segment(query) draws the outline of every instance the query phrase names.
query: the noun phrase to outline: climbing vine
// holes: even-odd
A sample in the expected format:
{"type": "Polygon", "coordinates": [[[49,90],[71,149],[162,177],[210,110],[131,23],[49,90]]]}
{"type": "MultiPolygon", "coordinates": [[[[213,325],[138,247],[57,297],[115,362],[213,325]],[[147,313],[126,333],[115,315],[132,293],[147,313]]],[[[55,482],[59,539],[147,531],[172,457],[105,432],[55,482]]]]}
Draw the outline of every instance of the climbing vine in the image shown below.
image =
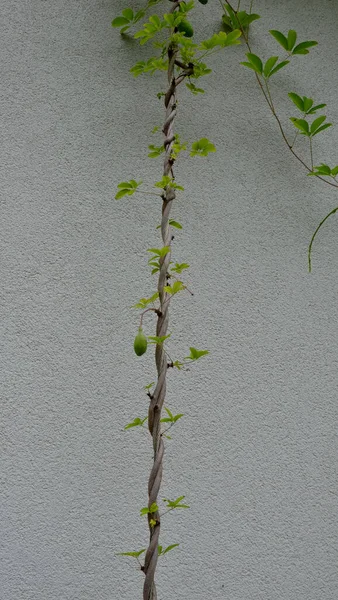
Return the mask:
{"type": "MultiPolygon", "coordinates": [[[[262,94],[278,125],[283,141],[308,174],[332,186],[337,187],[338,166],[330,167],[325,164],[315,165],[313,158],[314,137],[331,126],[325,114],[319,114],[326,105],[291,90],[287,97],[298,114],[290,117],[296,132],[290,141],[276,108],[271,87],[271,79],[300,55],[306,55],[318,42],[311,40],[299,41],[295,30],[284,33],[272,29],[270,33],[283,52],[283,56],[275,55],[263,59],[254,52],[249,39],[250,26],[261,16],[253,12],[253,1],[244,11],[239,1],[236,8],[229,2],[218,1],[221,7],[219,32],[204,40],[196,42],[188,14],[196,8],[194,1],[170,0],[149,0],[144,7],[136,12],[131,8],[126,8],[112,22],[113,28],[119,28],[122,35],[131,35],[142,45],[151,43],[157,54],[145,61],[138,61],[130,70],[134,77],[157,73],[161,82],[166,78],[166,90],[157,92],[158,99],[163,100],[163,122],[161,127],[155,126],[152,133],[163,135],[161,143],[148,145],[148,158],[162,160],[162,166],[158,181],[146,183],[132,179],[118,183],[115,199],[119,199],[136,194],[155,195],[159,202],[154,204],[154,232],[160,228],[161,241],[148,249],[148,263],[152,275],[156,276],[157,284],[147,297],[139,299],[133,308],[140,311],[138,326],[134,344],[134,351],[138,357],[143,356],[152,344],[155,348],[156,381],[145,385],[144,389],[149,399],[148,415],[133,418],[124,429],[148,428],[152,439],[153,453],[153,465],[149,476],[147,506],[140,508],[140,514],[147,517],[149,533],[148,547],[119,554],[136,558],[144,575],[143,600],[157,600],[155,575],[158,559],[179,545],[174,542],[164,549],[160,543],[162,517],[170,511],[189,508],[183,494],[174,499],[159,499],[163,469],[164,439],[171,439],[167,432],[185,415],[180,412],[175,415],[166,402],[167,373],[169,369],[185,370],[187,365],[208,354],[208,350],[202,350],[191,345],[186,357],[180,358],[169,356],[166,344],[169,337],[169,312],[178,293],[192,293],[186,285],[185,274],[190,264],[175,262],[174,231],[181,231],[183,227],[174,214],[176,197],[185,190],[176,180],[174,168],[182,152],[189,152],[190,157],[200,159],[216,151],[214,144],[206,137],[199,138],[189,146],[175,130],[177,120],[179,123],[178,95],[182,83],[195,97],[205,92],[199,81],[212,72],[207,60],[215,53],[240,44],[247,49],[246,58],[240,64],[253,71],[262,94]],[[308,139],[308,160],[297,150],[297,141],[300,134],[308,139]],[[153,8],[160,3],[164,9],[160,14],[153,13],[153,8]],[[142,21],[142,26],[136,32],[132,28],[142,21]]],[[[323,223],[337,211],[338,206],[324,218],[315,231],[310,243],[308,258],[311,271],[311,253],[314,240],[323,223]]],[[[200,5],[207,5],[209,0],[197,0],[199,10],[206,10],[200,5]]]]}

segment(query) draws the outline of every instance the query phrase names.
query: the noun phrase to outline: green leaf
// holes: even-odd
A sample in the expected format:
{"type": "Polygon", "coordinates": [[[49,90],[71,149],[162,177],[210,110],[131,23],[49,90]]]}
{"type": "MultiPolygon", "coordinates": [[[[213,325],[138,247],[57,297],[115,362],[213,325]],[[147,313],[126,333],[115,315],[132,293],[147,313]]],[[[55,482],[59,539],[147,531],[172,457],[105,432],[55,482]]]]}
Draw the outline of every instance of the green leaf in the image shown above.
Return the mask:
{"type": "Polygon", "coordinates": [[[276,30],[269,30],[270,33],[283,48],[287,51],[288,51],[288,39],[280,32],[276,30]]]}
{"type": "Polygon", "coordinates": [[[141,298],[139,302],[131,307],[134,308],[138,308],[142,309],[146,308],[149,304],[155,302],[156,299],[158,298],[159,294],[160,293],[156,292],[149,298],[141,298]]]}
{"type": "Polygon", "coordinates": [[[280,63],[273,69],[271,71],[269,76],[271,77],[273,75],[288,64],[289,64],[290,61],[286,60],[280,63]]]}
{"type": "Polygon", "coordinates": [[[206,156],[211,152],[215,152],[216,150],[214,144],[210,142],[207,138],[201,138],[201,139],[197,141],[192,144],[192,149],[190,153],[190,156],[206,156]]]}
{"type": "Polygon", "coordinates": [[[338,165],[336,166],[333,168],[332,167],[331,174],[334,178],[335,177],[337,176],[338,172],[338,165]]]}
{"type": "Polygon", "coordinates": [[[151,503],[153,504],[149,507],[145,507],[140,510],[140,515],[142,516],[148,514],[152,514],[158,511],[158,505],[155,503],[151,503]]]}
{"type": "Polygon", "coordinates": [[[170,225],[175,228],[182,230],[182,225],[178,222],[174,220],[170,219],[169,222],[170,225]]]}
{"type": "Polygon", "coordinates": [[[313,106],[309,111],[308,109],[307,114],[313,114],[325,107],[328,105],[324,104],[320,104],[315,106],[313,106]]]}
{"type": "Polygon", "coordinates": [[[300,119],[292,117],[290,119],[293,123],[296,128],[300,130],[302,134],[309,136],[310,136],[309,125],[307,121],[303,119],[300,119]]]}
{"type": "Polygon", "coordinates": [[[115,195],[115,199],[117,200],[121,198],[126,195],[131,195],[134,193],[126,189],[120,191],[115,195]]]}
{"type": "Polygon", "coordinates": [[[326,123],[328,124],[325,124],[318,128],[315,132],[315,133],[312,134],[313,136],[316,135],[322,131],[323,131],[328,128],[332,126],[332,124],[330,123],[326,123]]]}
{"type": "Polygon", "coordinates": [[[252,13],[253,14],[246,14],[246,18],[241,21],[242,26],[246,28],[247,27],[254,21],[257,20],[261,18],[260,15],[252,13]]]}
{"type": "Polygon", "coordinates": [[[142,185],[142,181],[138,182],[134,180],[130,180],[129,182],[121,182],[117,187],[120,191],[115,195],[115,199],[119,199],[124,196],[127,195],[133,195],[135,192],[138,186],[142,185]]]}
{"type": "Polygon", "coordinates": [[[304,112],[307,114],[309,114],[309,110],[310,110],[313,104],[313,99],[309,98],[304,96],[303,98],[304,106],[304,112]]]}
{"type": "Polygon", "coordinates": [[[144,387],[145,390],[148,390],[155,385],[155,382],[151,382],[151,383],[145,386],[144,387]]]}
{"type": "Polygon", "coordinates": [[[122,13],[123,17],[129,21],[132,21],[134,18],[134,13],[132,9],[131,8],[127,8],[123,10],[122,9],[122,13]]]}
{"type": "Polygon", "coordinates": [[[174,295],[183,290],[187,288],[185,287],[181,281],[175,281],[172,286],[170,285],[164,286],[163,290],[169,294],[174,295]]]}
{"type": "Polygon", "coordinates": [[[176,263],[175,266],[171,270],[178,273],[182,273],[182,271],[188,268],[189,268],[190,265],[187,263],[180,263],[182,264],[176,263]]]}
{"type": "Polygon", "coordinates": [[[326,116],[322,115],[314,120],[311,125],[310,130],[311,135],[314,135],[316,131],[322,124],[326,119],[326,116]]]}
{"type": "Polygon", "coordinates": [[[148,336],[148,340],[152,340],[149,342],[152,343],[162,345],[164,341],[170,337],[172,335],[170,334],[163,336],[148,336]]]}
{"type": "Polygon", "coordinates": [[[154,187],[158,187],[164,189],[166,189],[168,185],[169,187],[183,191],[184,191],[184,188],[175,183],[169,176],[163,176],[162,179],[154,184],[154,187]]]}
{"type": "Polygon", "coordinates": [[[263,72],[263,64],[260,58],[256,55],[252,53],[246,53],[246,55],[249,61],[253,68],[258,74],[262,74],[263,72]]]}
{"type": "Polygon", "coordinates": [[[171,412],[169,408],[165,407],[165,409],[167,413],[171,419],[172,421],[173,419],[174,418],[172,413],[171,412]]]}
{"type": "Polygon", "coordinates": [[[125,25],[129,25],[129,20],[123,17],[116,17],[112,22],[112,27],[121,27],[125,25]]]}
{"type": "Polygon", "coordinates": [[[236,45],[240,43],[238,39],[241,35],[241,31],[237,30],[231,32],[231,33],[227,34],[223,31],[216,33],[210,38],[206,40],[202,41],[199,47],[200,50],[210,50],[215,48],[219,46],[219,47],[223,48],[229,46],[236,45]]]}
{"type": "Polygon", "coordinates": [[[178,360],[177,360],[173,362],[173,367],[176,367],[179,371],[184,366],[182,362],[178,360]]]}
{"type": "Polygon", "coordinates": [[[308,48],[312,47],[317,45],[319,43],[316,41],[306,41],[299,44],[293,49],[292,54],[295,55],[300,54],[304,54],[304,55],[309,53],[308,48]]]}
{"type": "Polygon", "coordinates": [[[165,149],[163,145],[160,146],[150,145],[148,147],[150,151],[148,154],[148,157],[153,158],[159,157],[164,151],[165,149]]]}
{"type": "Polygon", "coordinates": [[[293,48],[296,42],[297,36],[297,34],[295,30],[289,30],[288,35],[287,42],[288,40],[288,49],[290,52],[293,48]]]}
{"type": "Polygon", "coordinates": [[[292,101],[297,107],[301,112],[305,112],[304,109],[304,102],[303,100],[300,96],[293,92],[289,92],[288,95],[292,101]]]}
{"type": "Polygon", "coordinates": [[[143,420],[139,418],[135,418],[134,421],[126,425],[124,428],[126,430],[133,427],[139,426],[143,426],[144,422],[146,421],[148,417],[145,417],[143,420]]]}
{"type": "Polygon", "coordinates": [[[186,83],[186,87],[195,95],[197,95],[199,93],[205,93],[204,89],[197,87],[192,83],[186,83]]]}
{"type": "Polygon", "coordinates": [[[201,357],[210,353],[209,352],[208,350],[198,350],[195,348],[194,347],[190,347],[190,356],[186,357],[185,358],[185,359],[196,360],[201,357]]]}
{"type": "Polygon", "coordinates": [[[141,549],[141,550],[136,552],[132,552],[116,553],[116,555],[125,556],[129,556],[137,558],[144,552],[147,550],[145,549],[141,549]]]}
{"type": "MultiPolygon", "coordinates": [[[[170,551],[176,547],[180,546],[178,545],[180,544],[171,544],[173,545],[169,545],[162,553],[162,555],[163,555],[170,551]]],[[[198,0],[200,1],[202,0],[198,0]]],[[[202,1],[201,3],[203,3],[202,1]]]]}
{"type": "Polygon", "coordinates": [[[183,412],[182,414],[178,414],[174,416],[174,422],[178,421],[178,420],[184,416],[183,412]]]}
{"type": "Polygon", "coordinates": [[[331,176],[331,172],[333,175],[333,171],[331,171],[331,169],[327,164],[322,163],[320,164],[322,165],[316,166],[313,168],[317,170],[312,172],[307,175],[311,176],[318,175],[331,176]]]}
{"type": "Polygon", "coordinates": [[[271,71],[278,59],[278,56],[271,56],[266,62],[264,66],[263,73],[265,77],[269,77],[271,71]]]}

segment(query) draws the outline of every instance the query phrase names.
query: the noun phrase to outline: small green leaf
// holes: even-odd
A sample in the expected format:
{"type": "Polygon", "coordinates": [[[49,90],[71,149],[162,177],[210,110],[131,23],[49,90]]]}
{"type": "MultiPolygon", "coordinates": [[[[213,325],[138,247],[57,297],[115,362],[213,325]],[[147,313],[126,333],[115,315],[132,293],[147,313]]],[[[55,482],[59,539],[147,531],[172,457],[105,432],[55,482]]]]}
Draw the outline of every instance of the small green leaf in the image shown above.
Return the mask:
{"type": "Polygon", "coordinates": [[[303,119],[300,119],[292,117],[290,119],[293,123],[296,128],[300,130],[301,133],[305,135],[310,136],[309,125],[307,121],[303,119]]]}
{"type": "Polygon", "coordinates": [[[297,35],[296,31],[292,30],[291,29],[288,33],[288,39],[287,37],[288,45],[288,50],[291,51],[296,43],[297,35]]]}
{"type": "Polygon", "coordinates": [[[182,229],[182,225],[178,222],[172,219],[170,219],[169,222],[169,224],[173,227],[181,230],[182,229]]]}
{"type": "Polygon", "coordinates": [[[133,192],[130,191],[126,189],[125,190],[121,190],[115,195],[115,199],[118,200],[124,196],[127,195],[132,195],[133,192]]]}
{"type": "Polygon", "coordinates": [[[149,145],[148,147],[151,152],[149,154],[148,152],[148,157],[153,158],[159,157],[164,151],[165,150],[164,145],[158,146],[153,145],[149,145]]]}
{"type": "Polygon", "coordinates": [[[307,114],[309,114],[309,110],[310,110],[313,104],[313,99],[309,98],[304,96],[303,98],[304,104],[304,112],[307,114]]]}
{"type": "Polygon", "coordinates": [[[311,135],[314,135],[315,133],[326,119],[326,116],[323,115],[315,119],[311,125],[310,130],[311,135]]]}
{"type": "Polygon", "coordinates": [[[276,73],[281,69],[287,65],[291,61],[285,60],[278,64],[275,68],[271,70],[269,77],[270,75],[270,77],[276,73]]]}
{"type": "Polygon", "coordinates": [[[287,51],[288,51],[288,39],[280,32],[276,30],[269,30],[270,33],[283,48],[287,51]]]}
{"type": "MultiPolygon", "coordinates": [[[[164,257],[170,250],[171,249],[170,246],[166,246],[162,248],[151,248],[147,249],[147,252],[150,252],[160,257],[164,257]]],[[[150,260],[152,260],[151,258],[150,260]]]]}
{"type": "Polygon", "coordinates": [[[165,554],[176,547],[180,546],[178,545],[180,544],[171,544],[173,545],[169,545],[162,553],[163,556],[165,554]]]}
{"type": "Polygon", "coordinates": [[[323,131],[328,128],[332,126],[332,124],[330,123],[326,123],[328,124],[325,124],[318,128],[315,132],[315,133],[312,134],[313,136],[316,135],[322,131],[323,131]]]}
{"type": "Polygon", "coordinates": [[[176,263],[174,268],[173,266],[171,270],[174,272],[181,273],[182,273],[183,270],[188,269],[190,265],[187,263],[180,263],[182,264],[176,263]]]}
{"type": "Polygon", "coordinates": [[[307,114],[313,114],[325,107],[328,105],[324,104],[320,104],[315,106],[313,106],[309,111],[308,109],[307,114]]]}
{"type": "Polygon", "coordinates": [[[144,389],[148,390],[155,385],[155,382],[151,382],[151,383],[145,386],[144,385],[144,389]]]}
{"type": "Polygon", "coordinates": [[[167,413],[171,419],[172,421],[173,419],[174,418],[172,413],[171,412],[169,408],[165,407],[165,409],[167,413]]]}
{"type": "Polygon", "coordinates": [[[116,553],[116,555],[125,556],[129,556],[137,558],[144,552],[147,550],[145,549],[141,549],[141,550],[136,552],[132,552],[116,553]]]}
{"type": "Polygon", "coordinates": [[[163,288],[165,292],[172,295],[172,296],[185,289],[187,288],[185,287],[181,281],[176,281],[172,284],[174,285],[168,285],[163,288]]]}
{"type": "Polygon", "coordinates": [[[169,338],[172,335],[170,334],[163,336],[148,336],[148,340],[151,340],[150,343],[161,345],[163,344],[165,340],[169,338]]]}
{"type": "Polygon", "coordinates": [[[194,347],[190,347],[190,356],[186,357],[185,358],[185,359],[196,360],[201,357],[210,353],[209,352],[208,350],[198,350],[195,348],[194,347]]]}
{"type": "Polygon", "coordinates": [[[292,53],[293,55],[302,54],[304,55],[309,53],[308,48],[312,47],[317,45],[319,43],[316,41],[306,41],[299,44],[293,49],[292,53]]]}
{"type": "Polygon", "coordinates": [[[271,71],[278,59],[278,56],[271,56],[266,62],[264,66],[263,73],[265,77],[269,77],[271,71]]]}
{"type": "Polygon", "coordinates": [[[148,514],[152,514],[158,511],[158,506],[155,502],[149,507],[145,507],[140,510],[141,517],[142,516],[148,514]]]}
{"type": "Polygon", "coordinates": [[[301,112],[305,112],[304,109],[304,102],[303,100],[300,96],[293,92],[289,92],[288,95],[292,101],[297,107],[301,112]]]}
{"type": "Polygon", "coordinates": [[[143,418],[145,419],[135,418],[134,421],[126,425],[124,428],[126,430],[133,427],[139,426],[143,426],[144,422],[146,421],[148,417],[143,418]]]}
{"type": "Polygon", "coordinates": [[[112,22],[112,26],[115,27],[121,27],[125,25],[129,25],[129,20],[123,17],[116,17],[112,22]]]}
{"type": "Polygon", "coordinates": [[[263,72],[263,64],[261,59],[256,55],[252,53],[246,53],[246,55],[251,65],[252,64],[254,68],[254,69],[257,73],[262,74],[263,72]]]}
{"type": "Polygon", "coordinates": [[[216,152],[216,149],[213,143],[212,143],[206,138],[201,138],[201,139],[197,141],[192,144],[192,149],[190,153],[190,156],[206,156],[211,152],[216,152]]]}
{"type": "Polygon", "coordinates": [[[184,416],[184,414],[178,414],[174,416],[174,422],[175,422],[184,416]]]}
{"type": "Polygon", "coordinates": [[[317,170],[310,173],[307,175],[313,175],[311,176],[318,175],[331,176],[331,172],[334,176],[333,172],[329,166],[323,163],[320,164],[322,165],[316,166],[313,168],[317,170]]]}
{"type": "Polygon", "coordinates": [[[205,93],[204,89],[197,87],[192,83],[186,83],[186,87],[195,95],[197,95],[199,93],[205,93]]]}
{"type": "Polygon", "coordinates": [[[173,367],[176,367],[179,371],[184,366],[182,362],[178,360],[177,360],[173,362],[173,367]]]}
{"type": "Polygon", "coordinates": [[[131,8],[127,8],[123,10],[122,9],[122,13],[123,17],[129,21],[132,21],[134,18],[134,13],[132,9],[131,8]]]}

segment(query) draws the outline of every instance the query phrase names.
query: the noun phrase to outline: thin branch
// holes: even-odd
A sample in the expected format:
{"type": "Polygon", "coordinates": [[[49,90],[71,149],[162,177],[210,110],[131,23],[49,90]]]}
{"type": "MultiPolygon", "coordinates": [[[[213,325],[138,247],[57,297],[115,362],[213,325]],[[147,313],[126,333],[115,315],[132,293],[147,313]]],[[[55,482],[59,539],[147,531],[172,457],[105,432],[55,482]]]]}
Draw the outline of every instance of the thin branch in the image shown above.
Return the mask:
{"type": "Polygon", "coordinates": [[[327,219],[338,211],[338,207],[336,207],[336,208],[329,212],[326,216],[320,223],[316,229],[311,239],[308,250],[308,261],[309,271],[311,274],[312,266],[311,258],[312,246],[315,238],[320,229],[327,219]]]}

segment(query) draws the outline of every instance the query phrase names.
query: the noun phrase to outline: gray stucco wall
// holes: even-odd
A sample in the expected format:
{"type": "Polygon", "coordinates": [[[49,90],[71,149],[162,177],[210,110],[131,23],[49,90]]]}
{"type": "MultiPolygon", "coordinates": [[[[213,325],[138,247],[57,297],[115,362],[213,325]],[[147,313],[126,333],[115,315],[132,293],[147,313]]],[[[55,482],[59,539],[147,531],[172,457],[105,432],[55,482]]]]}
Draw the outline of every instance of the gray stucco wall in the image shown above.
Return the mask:
{"type": "MultiPolygon", "coordinates": [[[[155,96],[165,80],[160,77],[133,79],[127,70],[152,50],[123,40],[109,25],[125,4],[122,0],[32,0],[24,2],[2,1],[1,16],[1,385],[1,517],[0,522],[1,600],[134,600],[141,597],[143,575],[131,562],[113,553],[147,546],[147,530],[138,510],[147,503],[147,479],[152,457],[150,439],[141,431],[123,432],[124,425],[136,416],[146,416],[147,399],[141,388],[155,377],[151,353],[138,360],[131,348],[139,317],[129,307],[155,287],[147,266],[147,248],[157,244],[160,207],[155,198],[137,197],[117,203],[113,198],[118,181],[134,177],[151,183],[160,177],[161,164],[147,159],[146,145],[155,142],[149,131],[163,119],[163,108],[155,96]]],[[[219,151],[205,160],[182,158],[176,168],[177,179],[186,187],[172,214],[184,224],[184,232],[176,234],[174,258],[192,264],[187,280],[195,295],[182,295],[172,306],[169,351],[184,357],[189,345],[210,349],[210,355],[186,373],[169,373],[168,406],[184,415],[166,448],[162,497],[185,496],[192,509],[163,517],[163,545],[179,542],[181,546],[161,560],[158,571],[159,599],[194,600],[334,600],[338,595],[337,554],[337,366],[338,268],[337,219],[330,220],[315,244],[313,275],[307,274],[306,247],[319,220],[338,203],[336,191],[306,176],[285,147],[249,72],[238,65],[244,49],[236,48],[213,57],[213,74],[205,80],[206,96],[195,98],[181,89],[177,130],[189,143],[207,134],[219,151]]],[[[321,45],[274,80],[276,100],[284,117],[293,114],[285,94],[292,90],[327,103],[330,121],[338,123],[337,3],[329,0],[271,2],[263,0],[255,5],[263,17],[251,36],[258,53],[275,54],[276,44],[266,33],[269,28],[296,29],[302,39],[318,39],[321,45]]],[[[194,23],[202,39],[218,28],[219,4],[212,0],[207,9],[199,5],[194,23]]],[[[316,137],[315,161],[337,162],[337,129],[316,137]]],[[[146,333],[151,334],[152,320],[149,316],[146,333]]]]}

